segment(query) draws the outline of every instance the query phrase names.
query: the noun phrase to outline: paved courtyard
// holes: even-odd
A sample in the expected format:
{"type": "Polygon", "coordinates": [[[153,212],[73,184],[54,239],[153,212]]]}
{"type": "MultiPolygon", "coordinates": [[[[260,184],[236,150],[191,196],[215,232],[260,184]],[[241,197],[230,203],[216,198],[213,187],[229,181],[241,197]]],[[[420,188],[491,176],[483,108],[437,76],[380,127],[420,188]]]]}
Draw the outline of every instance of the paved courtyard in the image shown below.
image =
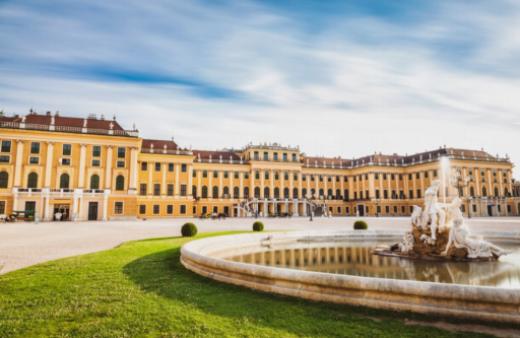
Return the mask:
{"type": "MultiPolygon", "coordinates": [[[[235,218],[222,220],[178,219],[136,220],[101,222],[59,222],[37,223],[14,223],[0,224],[0,274],[50,260],[109,249],[127,241],[147,238],[160,237],[179,236],[182,224],[189,220],[196,223],[200,232],[208,232],[228,230],[250,230],[254,220],[250,218],[235,218]]],[[[352,224],[357,218],[335,217],[337,218],[315,218],[313,222],[306,218],[277,219],[273,218],[260,219],[264,222],[267,231],[272,230],[345,230],[352,229],[352,224]]],[[[520,235],[520,218],[474,218],[468,221],[471,229],[476,233],[490,231],[516,232],[520,235]]],[[[365,218],[369,224],[369,228],[375,230],[406,230],[409,225],[409,218],[365,218]]]]}

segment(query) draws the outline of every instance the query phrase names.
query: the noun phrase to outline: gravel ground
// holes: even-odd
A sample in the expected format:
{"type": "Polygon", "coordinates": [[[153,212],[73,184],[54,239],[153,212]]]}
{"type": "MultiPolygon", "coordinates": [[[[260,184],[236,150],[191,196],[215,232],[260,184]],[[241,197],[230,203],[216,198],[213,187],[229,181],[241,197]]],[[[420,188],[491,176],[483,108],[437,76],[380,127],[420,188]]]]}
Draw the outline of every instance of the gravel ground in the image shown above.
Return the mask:
{"type": "MultiPolygon", "coordinates": [[[[250,230],[254,219],[234,218],[225,220],[173,219],[136,220],[101,222],[80,222],[12,223],[0,224],[0,274],[50,260],[109,249],[127,241],[147,238],[176,236],[180,235],[180,227],[188,220],[196,223],[200,232],[208,232],[228,230],[250,230]]],[[[316,218],[310,223],[308,218],[274,219],[275,218],[261,219],[268,230],[343,230],[352,229],[352,224],[358,218],[346,217],[316,218]]],[[[471,229],[476,233],[488,231],[520,232],[520,218],[474,218],[468,221],[471,229]]],[[[406,230],[409,225],[409,218],[366,218],[370,229],[406,230]]]]}

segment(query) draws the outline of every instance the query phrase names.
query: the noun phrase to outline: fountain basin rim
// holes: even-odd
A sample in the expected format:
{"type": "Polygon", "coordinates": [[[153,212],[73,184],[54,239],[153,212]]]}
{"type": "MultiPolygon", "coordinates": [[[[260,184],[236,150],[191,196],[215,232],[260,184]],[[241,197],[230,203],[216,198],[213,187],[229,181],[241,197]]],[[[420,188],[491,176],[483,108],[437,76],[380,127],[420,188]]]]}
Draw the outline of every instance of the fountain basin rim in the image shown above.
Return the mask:
{"type": "MultiPolygon", "coordinates": [[[[380,278],[349,275],[341,275],[228,261],[223,257],[230,257],[236,252],[259,244],[262,240],[269,241],[272,245],[292,242],[304,238],[341,239],[347,238],[354,242],[361,240],[398,239],[402,232],[398,231],[358,231],[324,232],[315,231],[242,234],[207,238],[193,241],[186,244],[181,248],[181,262],[186,268],[212,279],[263,291],[294,296],[314,300],[390,309],[458,316],[479,319],[520,323],[520,289],[512,289],[487,286],[478,286],[380,278]]],[[[501,233],[496,234],[498,238],[503,238],[520,243],[520,233],[501,233]]]]}

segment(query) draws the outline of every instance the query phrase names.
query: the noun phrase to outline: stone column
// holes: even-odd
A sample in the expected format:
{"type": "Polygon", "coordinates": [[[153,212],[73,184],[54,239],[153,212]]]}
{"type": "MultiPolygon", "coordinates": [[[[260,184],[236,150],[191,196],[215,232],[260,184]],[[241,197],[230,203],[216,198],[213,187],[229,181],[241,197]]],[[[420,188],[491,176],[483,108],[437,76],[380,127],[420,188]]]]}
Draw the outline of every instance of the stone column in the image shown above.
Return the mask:
{"type": "MultiPolygon", "coordinates": [[[[243,172],[239,172],[239,198],[242,199],[244,198],[244,174],[243,172]]],[[[251,191],[250,194],[252,193],[251,191]]]]}
{"type": "Polygon", "coordinates": [[[335,199],[336,196],[336,177],[338,176],[332,176],[332,194],[335,199]]]}
{"type": "Polygon", "coordinates": [[[24,143],[21,139],[16,141],[17,146],[15,163],[14,180],[14,187],[19,189],[22,185],[22,167],[23,161],[24,147],[24,143]]]}
{"type": "Polygon", "coordinates": [[[280,192],[281,198],[285,199],[286,198],[284,194],[285,186],[285,173],[286,172],[282,171],[280,173],[280,192]]]}
{"type": "Polygon", "coordinates": [[[368,181],[369,187],[369,196],[366,196],[371,199],[375,197],[375,190],[374,173],[369,173],[369,183],[368,181]]]}
{"type": "Polygon", "coordinates": [[[289,198],[292,199],[294,198],[293,190],[294,188],[294,174],[295,173],[291,172],[289,174],[289,198]]]}
{"type": "Polygon", "coordinates": [[[219,198],[222,198],[223,196],[223,170],[219,171],[219,175],[218,190],[219,198]]]}
{"type": "Polygon", "coordinates": [[[112,161],[113,146],[107,146],[106,158],[105,173],[105,189],[111,189],[112,181],[112,161]]]}
{"type": "Polygon", "coordinates": [[[197,196],[198,198],[202,198],[202,171],[199,170],[197,173],[197,196]]]}
{"type": "Polygon", "coordinates": [[[212,185],[213,177],[213,171],[208,171],[208,198],[213,198],[213,183],[212,185]]]}
{"type": "Polygon", "coordinates": [[[164,196],[165,195],[167,195],[167,178],[166,180],[167,172],[167,164],[165,163],[161,163],[161,185],[160,194],[164,196]]]}
{"type": "Polygon", "coordinates": [[[303,184],[302,176],[302,172],[300,171],[298,174],[298,193],[299,199],[303,200],[305,197],[306,196],[302,196],[303,184]]]}
{"type": "Polygon", "coordinates": [[[264,191],[265,175],[264,170],[260,170],[260,198],[263,199],[264,197],[264,191]]]}
{"type": "Polygon", "coordinates": [[[193,166],[194,165],[190,164],[187,166],[188,174],[188,186],[187,195],[191,197],[192,197],[193,193],[192,195],[193,189],[192,191],[193,181],[193,166]]]}
{"type": "Polygon", "coordinates": [[[53,165],[54,147],[54,143],[52,142],[47,142],[47,149],[46,164],[45,171],[44,188],[50,188],[51,186],[52,171],[53,165]]]}
{"type": "Polygon", "coordinates": [[[137,183],[137,165],[138,167],[137,158],[138,160],[137,151],[137,147],[133,147],[131,148],[130,169],[130,176],[129,193],[136,193],[137,183]]]}
{"type": "Polygon", "coordinates": [[[272,170],[270,170],[270,177],[269,175],[270,181],[270,197],[273,198],[274,198],[274,171],[272,170]]]}
{"type": "Polygon", "coordinates": [[[234,193],[234,180],[235,178],[233,170],[231,173],[230,171],[229,179],[230,185],[229,189],[230,197],[235,198],[234,193]]]}
{"type": "Polygon", "coordinates": [[[80,147],[80,160],[79,165],[78,184],[78,188],[82,189],[85,188],[85,174],[86,154],[86,148],[87,150],[86,144],[81,144],[80,147]]]}
{"type": "Polygon", "coordinates": [[[177,163],[175,163],[174,168],[175,173],[174,188],[174,193],[175,197],[178,197],[180,193],[180,174],[181,164],[177,163]]]}
{"type": "Polygon", "coordinates": [[[354,185],[353,180],[351,176],[349,176],[347,180],[347,181],[349,188],[349,199],[352,200],[354,195],[354,185]]]}
{"type": "Polygon", "coordinates": [[[345,184],[344,175],[341,175],[340,178],[340,183],[341,195],[342,195],[344,199],[348,199],[350,197],[348,196],[344,196],[345,184]]]}
{"type": "Polygon", "coordinates": [[[110,192],[111,191],[105,190],[103,196],[103,204],[102,219],[103,221],[107,221],[108,219],[108,199],[110,192]]]}
{"type": "Polygon", "coordinates": [[[147,195],[152,195],[153,193],[153,171],[156,169],[152,168],[151,162],[150,164],[149,162],[148,170],[148,174],[147,191],[147,195]]]}
{"type": "Polygon", "coordinates": [[[314,175],[315,181],[315,197],[316,195],[319,199],[319,175],[314,175]]]}

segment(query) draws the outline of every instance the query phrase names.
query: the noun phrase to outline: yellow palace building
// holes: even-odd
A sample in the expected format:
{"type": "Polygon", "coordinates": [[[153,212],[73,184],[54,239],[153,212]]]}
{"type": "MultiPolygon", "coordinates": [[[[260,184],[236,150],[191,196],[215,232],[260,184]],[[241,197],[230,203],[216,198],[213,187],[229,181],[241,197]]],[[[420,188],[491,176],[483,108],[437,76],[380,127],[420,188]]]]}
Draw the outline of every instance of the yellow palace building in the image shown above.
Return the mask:
{"type": "Polygon", "coordinates": [[[512,177],[513,165],[508,158],[500,158],[479,150],[444,148],[407,156],[375,154],[356,159],[308,157],[297,147],[287,147],[276,144],[250,144],[241,149],[216,151],[183,149],[171,140],[140,139],[137,130],[124,130],[117,121],[90,116],[86,118],[66,117],[51,113],[41,114],[32,112],[24,116],[0,114],[0,216],[22,211],[38,220],[103,220],[129,218],[223,216],[237,217],[252,216],[306,216],[310,214],[338,216],[408,216],[414,204],[421,205],[424,192],[432,181],[439,178],[439,162],[442,157],[450,157],[451,169],[464,204],[464,212],[470,216],[519,216],[520,202],[518,184],[512,177]]]}

